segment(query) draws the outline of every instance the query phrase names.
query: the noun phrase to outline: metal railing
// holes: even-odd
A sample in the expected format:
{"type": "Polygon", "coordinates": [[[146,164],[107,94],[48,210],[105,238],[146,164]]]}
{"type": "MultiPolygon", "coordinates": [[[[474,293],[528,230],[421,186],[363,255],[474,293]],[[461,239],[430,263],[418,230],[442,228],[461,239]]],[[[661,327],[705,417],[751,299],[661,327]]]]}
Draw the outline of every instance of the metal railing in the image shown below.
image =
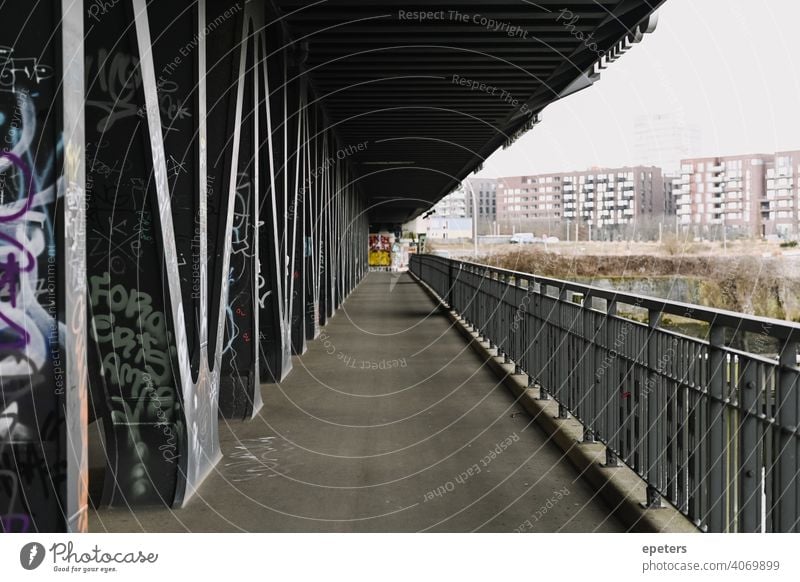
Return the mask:
{"type": "Polygon", "coordinates": [[[663,496],[705,532],[800,532],[800,477],[798,473],[800,394],[797,354],[800,326],[793,323],[627,293],[428,255],[411,256],[410,270],[506,357],[540,387],[541,398],[555,397],[561,418],[571,414],[584,425],[584,441],[605,443],[610,465],[620,459],[647,482],[647,505],[657,507],[663,496]],[[704,324],[707,339],[699,339],[665,328],[667,315],[704,324]],[[760,354],[734,348],[746,336],[775,346],[772,354],[760,354]]]}

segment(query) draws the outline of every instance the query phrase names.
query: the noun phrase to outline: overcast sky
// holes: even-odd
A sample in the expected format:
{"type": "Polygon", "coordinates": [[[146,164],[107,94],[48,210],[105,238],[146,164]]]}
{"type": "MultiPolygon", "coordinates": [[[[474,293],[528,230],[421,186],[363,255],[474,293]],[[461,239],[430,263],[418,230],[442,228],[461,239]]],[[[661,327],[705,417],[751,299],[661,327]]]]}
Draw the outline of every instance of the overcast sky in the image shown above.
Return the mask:
{"type": "Polygon", "coordinates": [[[553,104],[544,110],[541,123],[512,146],[488,158],[480,175],[493,177],[584,169],[593,166],[620,166],[636,163],[634,125],[637,115],[668,112],[684,115],[688,123],[699,126],[701,137],[694,155],[719,155],[800,149],[800,34],[796,33],[800,16],[800,0],[668,0],[660,9],[657,29],[606,69],[595,86],[553,104]]]}

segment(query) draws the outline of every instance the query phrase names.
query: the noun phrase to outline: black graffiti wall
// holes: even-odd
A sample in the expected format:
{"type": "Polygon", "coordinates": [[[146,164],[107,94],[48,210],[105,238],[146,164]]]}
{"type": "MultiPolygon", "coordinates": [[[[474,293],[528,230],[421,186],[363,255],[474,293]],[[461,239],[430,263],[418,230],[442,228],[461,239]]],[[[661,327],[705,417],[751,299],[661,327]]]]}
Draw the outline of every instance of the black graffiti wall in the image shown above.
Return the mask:
{"type": "MultiPolygon", "coordinates": [[[[165,295],[163,245],[143,83],[132,4],[120,1],[97,18],[87,11],[85,45],[87,173],[87,262],[90,334],[89,367],[95,415],[103,420],[107,464],[103,501],[109,504],[154,503],[175,498],[184,430],[174,326],[165,295]]],[[[181,169],[192,163],[183,159],[191,139],[193,106],[184,94],[193,87],[180,67],[162,79],[158,103],[166,142],[175,145],[175,155],[168,157],[170,183],[190,191],[193,185],[181,169]]],[[[179,210],[187,207],[191,218],[191,205],[176,187],[175,205],[179,210]]],[[[189,226],[182,239],[191,241],[193,221],[189,218],[177,223],[189,226]]],[[[186,323],[195,320],[191,313],[186,323]]]]}
{"type": "Polygon", "coordinates": [[[266,69],[264,79],[265,97],[259,108],[265,115],[261,158],[264,162],[264,191],[266,195],[262,202],[260,214],[262,227],[260,255],[261,263],[259,284],[261,372],[264,379],[276,383],[286,375],[290,366],[285,340],[288,334],[285,309],[288,284],[288,262],[286,240],[288,229],[288,182],[289,176],[285,159],[289,139],[288,126],[283,122],[289,109],[289,102],[286,93],[286,58],[282,35],[278,31],[279,23],[266,21],[264,30],[265,58],[266,69]]]}
{"type": "MultiPolygon", "coordinates": [[[[259,259],[258,198],[260,173],[264,171],[258,163],[260,120],[257,103],[264,96],[261,85],[263,50],[256,14],[239,10],[235,18],[224,19],[225,12],[230,10],[230,3],[209,1],[207,18],[210,22],[222,21],[210,36],[208,55],[209,97],[208,123],[212,137],[209,141],[209,174],[220,187],[209,191],[209,216],[216,229],[209,229],[209,257],[215,276],[228,278],[229,284],[227,303],[221,307],[224,312],[224,329],[220,375],[220,413],[227,418],[247,418],[260,408],[258,352],[258,321],[257,274],[259,259]],[[222,273],[223,247],[219,242],[230,236],[230,254],[227,272],[222,273]],[[234,196],[233,222],[229,225],[221,218],[226,215],[231,188],[234,196]]],[[[220,296],[210,296],[212,314],[220,310],[220,296]]]]}
{"type": "Polygon", "coordinates": [[[83,337],[83,320],[72,318],[76,310],[82,313],[83,267],[82,259],[83,221],[71,219],[82,214],[82,191],[76,182],[82,157],[71,130],[65,138],[65,123],[72,129],[74,109],[64,107],[64,91],[73,99],[72,77],[63,77],[62,58],[71,48],[62,44],[62,20],[70,28],[75,23],[63,14],[59,2],[30,4],[24,11],[5,4],[0,7],[0,165],[0,532],[17,532],[79,530],[86,529],[85,450],[84,434],[70,430],[85,415],[85,402],[76,383],[77,373],[85,374],[85,345],[75,346],[73,339],[83,337]]]}
{"type": "Polygon", "coordinates": [[[104,468],[90,476],[100,504],[183,506],[221,458],[217,417],[246,419],[262,413],[261,382],[278,382],[292,370],[292,353],[299,354],[366,270],[357,236],[367,240],[365,224],[356,236],[346,236],[344,225],[360,216],[364,204],[336,152],[341,149],[304,77],[302,47],[286,37],[280,19],[262,3],[215,0],[158,3],[136,0],[87,4],[72,0],[66,5],[0,6],[0,31],[15,42],[0,47],[0,432],[0,531],[86,531],[88,511],[87,428],[100,435],[104,468]]]}

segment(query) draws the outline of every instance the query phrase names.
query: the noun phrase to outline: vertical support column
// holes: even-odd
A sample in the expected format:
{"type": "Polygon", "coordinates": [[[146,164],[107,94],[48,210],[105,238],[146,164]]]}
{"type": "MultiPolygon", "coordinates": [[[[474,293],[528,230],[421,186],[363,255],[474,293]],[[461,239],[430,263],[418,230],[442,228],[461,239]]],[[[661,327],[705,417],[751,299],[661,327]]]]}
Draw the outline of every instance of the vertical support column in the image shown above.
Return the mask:
{"type": "MultiPolygon", "coordinates": [[[[92,27],[87,36],[87,116],[90,120],[91,187],[89,191],[89,270],[94,402],[104,427],[107,467],[103,499],[105,503],[182,505],[219,459],[216,417],[224,326],[228,295],[240,136],[236,132],[230,148],[206,137],[225,134],[230,112],[227,100],[217,110],[205,108],[205,38],[212,30],[219,45],[234,45],[233,23],[243,18],[242,8],[225,5],[211,27],[205,25],[205,0],[198,0],[196,11],[170,5],[149,11],[145,0],[125,0],[110,7],[102,15],[102,25],[92,27]],[[210,173],[206,165],[207,149],[214,160],[210,173]],[[206,229],[210,207],[212,236],[206,229]],[[214,319],[214,330],[209,334],[208,316],[214,319]]],[[[237,99],[230,126],[241,126],[243,88],[232,68],[213,60],[225,82],[218,85],[235,88],[237,99]]]]}
{"type": "Polygon", "coordinates": [[[260,236],[260,287],[259,291],[261,374],[266,381],[279,382],[291,370],[290,341],[286,313],[286,287],[288,283],[285,239],[286,227],[285,178],[284,133],[285,127],[284,104],[284,71],[286,64],[279,23],[270,23],[259,34],[261,82],[263,86],[262,98],[259,104],[259,119],[263,117],[261,147],[258,153],[263,175],[259,196],[261,203],[260,221],[262,230],[260,236]]]}
{"type": "Polygon", "coordinates": [[[360,195],[359,200],[359,209],[361,213],[358,247],[360,260],[359,267],[359,278],[363,279],[368,269],[368,232],[369,228],[367,214],[366,205],[364,197],[360,195]]]}
{"type": "Polygon", "coordinates": [[[347,190],[347,167],[343,164],[337,164],[339,171],[339,184],[338,188],[339,194],[336,205],[337,213],[336,235],[337,263],[336,307],[339,309],[344,301],[345,277],[346,267],[346,253],[344,233],[345,213],[347,190]]]}
{"type": "MultiPolygon", "coordinates": [[[[335,227],[336,207],[338,192],[338,166],[334,165],[329,172],[329,187],[326,200],[325,227],[326,231],[325,240],[326,244],[325,263],[325,271],[326,275],[325,282],[326,314],[328,320],[332,318],[337,308],[335,291],[337,275],[336,271],[337,255],[335,227]]],[[[331,134],[327,155],[334,155],[336,143],[331,134]]]]}
{"type": "Polygon", "coordinates": [[[342,164],[337,164],[339,171],[339,181],[337,202],[336,206],[337,214],[336,234],[337,264],[336,306],[339,310],[344,300],[344,296],[346,265],[346,252],[344,232],[344,223],[347,194],[347,168],[342,164]]]}
{"type": "Polygon", "coordinates": [[[329,271],[328,264],[328,257],[329,253],[327,219],[329,208],[328,198],[330,186],[329,179],[329,170],[324,163],[327,158],[329,137],[328,131],[324,130],[321,135],[317,168],[321,168],[318,180],[319,204],[317,214],[314,220],[318,234],[319,246],[318,268],[319,272],[319,288],[318,292],[319,306],[318,314],[320,327],[324,326],[329,317],[328,282],[329,271]]]}
{"type": "Polygon", "coordinates": [[[305,312],[306,281],[305,270],[306,253],[304,207],[306,148],[305,128],[307,117],[306,82],[298,69],[293,69],[289,76],[294,79],[287,88],[291,110],[287,122],[291,139],[289,162],[289,195],[291,200],[288,214],[289,230],[287,241],[289,248],[287,253],[290,257],[289,278],[289,304],[292,352],[300,355],[306,351],[305,312]]]}
{"type": "Polygon", "coordinates": [[[305,202],[302,213],[305,231],[303,268],[306,284],[305,301],[305,339],[314,340],[320,333],[319,314],[319,227],[317,220],[319,206],[318,157],[318,116],[316,108],[312,108],[307,115],[308,122],[305,126],[304,137],[307,153],[304,165],[305,178],[301,193],[305,202]]]}
{"type": "Polygon", "coordinates": [[[289,79],[294,76],[294,68],[289,52],[291,47],[283,47],[280,53],[282,60],[279,100],[280,104],[278,110],[282,111],[282,121],[280,125],[279,154],[277,163],[279,168],[278,190],[275,195],[278,202],[278,224],[282,225],[279,232],[279,274],[283,282],[282,287],[283,293],[281,297],[282,327],[283,335],[281,339],[281,377],[285,377],[285,370],[291,367],[292,336],[292,319],[293,267],[294,257],[292,243],[294,215],[290,218],[293,190],[292,180],[293,174],[292,165],[295,159],[292,128],[297,118],[293,115],[295,104],[294,85],[289,79]]]}
{"type": "MultiPolygon", "coordinates": [[[[171,17],[162,10],[153,20],[155,35],[151,35],[151,20],[145,0],[132,0],[130,5],[135,52],[138,59],[137,69],[141,77],[139,117],[146,121],[133,126],[133,134],[142,126],[145,130],[143,150],[150,155],[137,170],[147,175],[145,204],[152,213],[154,263],[161,267],[161,290],[150,286],[151,298],[163,307],[162,326],[142,320],[152,315],[137,298],[142,281],[121,276],[113,278],[126,281],[126,315],[133,318],[134,330],[155,331],[153,339],[140,334],[141,350],[133,364],[143,361],[146,367],[139,376],[125,376],[131,360],[106,360],[107,368],[116,378],[121,394],[116,403],[115,438],[127,431],[128,442],[119,448],[121,463],[108,473],[115,476],[111,496],[114,501],[141,505],[153,503],[180,503],[184,497],[188,475],[194,474],[193,457],[187,450],[188,439],[183,403],[192,383],[186,313],[184,309],[183,292],[188,282],[182,281],[179,257],[186,258],[181,251],[191,252],[190,244],[179,251],[173,210],[181,209],[183,200],[190,208],[193,196],[172,198],[178,189],[174,177],[170,184],[170,162],[174,160],[169,136],[179,128],[194,131],[191,112],[196,110],[190,99],[186,98],[185,116],[170,112],[163,102],[164,86],[157,80],[156,67],[161,65],[160,56],[175,49],[171,42],[161,43],[156,39],[174,39],[164,33],[172,27],[176,37],[192,35],[196,29],[191,14],[185,18],[171,17]]],[[[111,311],[111,334],[119,305],[114,302],[121,285],[116,285],[104,298],[111,311]]],[[[180,83],[184,78],[179,74],[176,81],[178,97],[187,95],[190,89],[180,83]]],[[[116,357],[118,346],[113,335],[107,349],[116,357]]],[[[144,261],[135,261],[138,272],[144,271],[149,265],[144,261]]],[[[193,66],[186,66],[192,81],[193,66]]],[[[96,295],[103,298],[102,288],[96,295]]]]}
{"type": "MultiPolygon", "coordinates": [[[[186,460],[181,456],[185,423],[180,398],[180,382],[175,376],[177,350],[169,303],[163,291],[169,287],[158,201],[152,149],[162,136],[153,57],[150,53],[149,80],[150,104],[146,100],[137,35],[148,36],[144,43],[152,50],[148,31],[137,28],[134,2],[120,2],[109,9],[86,31],[87,211],[87,267],[89,286],[89,364],[94,416],[102,421],[106,467],[102,498],[104,504],[172,503],[180,489],[179,464],[186,460]],[[147,108],[154,102],[155,112],[147,108]]],[[[160,164],[165,164],[162,142],[160,164]]],[[[162,184],[167,173],[157,175],[162,184]]],[[[147,21],[146,11],[139,17],[147,21]]]]}
{"type": "Polygon", "coordinates": [[[67,530],[71,532],[88,532],[88,379],[86,333],[86,253],[85,194],[84,51],[83,0],[61,0],[63,131],[64,155],[63,177],[64,183],[64,270],[63,283],[65,291],[64,305],[65,323],[63,338],[67,382],[65,412],[67,422],[66,439],[68,449],[66,502],[67,530]]]}
{"type": "Polygon", "coordinates": [[[225,93],[222,98],[236,114],[225,133],[225,142],[217,145],[222,154],[226,169],[221,182],[227,185],[219,210],[226,210],[233,201],[233,220],[229,225],[227,212],[219,215],[218,228],[231,230],[218,232],[221,239],[230,238],[230,255],[227,273],[218,273],[222,277],[227,277],[229,286],[226,304],[221,306],[226,315],[219,375],[219,409],[222,416],[229,418],[252,418],[262,405],[260,394],[260,376],[258,334],[258,299],[257,292],[259,263],[259,199],[257,186],[260,182],[260,161],[257,154],[261,135],[258,103],[261,99],[259,29],[253,18],[261,19],[252,5],[234,25],[234,48],[224,45],[212,48],[212,54],[221,56],[218,51],[232,51],[237,62],[234,67],[237,82],[233,85],[221,85],[225,93]],[[232,143],[227,141],[232,133],[232,143]]]}
{"type": "MultiPolygon", "coordinates": [[[[341,165],[335,164],[333,171],[333,187],[331,193],[331,218],[330,246],[331,248],[330,258],[331,262],[330,295],[331,299],[330,310],[331,317],[339,307],[339,296],[338,289],[340,276],[339,269],[339,261],[341,254],[340,242],[338,234],[339,214],[341,203],[341,165]]],[[[336,147],[332,147],[332,155],[335,155],[336,147]]]]}
{"type": "Polygon", "coordinates": [[[87,420],[85,323],[83,57],[83,5],[81,1],[69,0],[24,6],[6,5],[0,8],[0,33],[15,40],[12,47],[0,47],[0,66],[4,72],[0,90],[0,111],[6,121],[0,126],[0,290],[7,299],[0,303],[0,528],[0,532],[45,532],[86,531],[87,522],[87,477],[86,432],[87,420]]]}

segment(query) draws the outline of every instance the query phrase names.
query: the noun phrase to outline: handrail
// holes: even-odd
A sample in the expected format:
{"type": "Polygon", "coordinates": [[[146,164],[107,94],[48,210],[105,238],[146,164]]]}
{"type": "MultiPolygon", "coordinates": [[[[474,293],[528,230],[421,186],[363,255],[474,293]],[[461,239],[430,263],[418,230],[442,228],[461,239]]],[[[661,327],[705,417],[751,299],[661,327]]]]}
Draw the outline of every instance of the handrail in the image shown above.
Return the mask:
{"type": "MultiPolygon", "coordinates": [[[[674,315],[749,332],[760,333],[767,327],[770,337],[782,339],[795,338],[800,339],[800,323],[760,316],[745,314],[733,311],[670,300],[639,294],[623,292],[556,278],[551,278],[474,262],[458,260],[460,264],[478,267],[509,276],[518,277],[541,284],[580,293],[618,303],[637,306],[658,311],[664,314],[674,315]]],[[[430,255],[430,258],[448,261],[453,260],[430,255]]]]}
{"type": "Polygon", "coordinates": [[[639,474],[647,485],[646,506],[656,509],[665,498],[706,532],[800,532],[800,478],[798,474],[800,451],[800,372],[797,365],[800,324],[612,290],[479,264],[426,255],[411,255],[410,270],[506,358],[539,389],[540,398],[556,398],[560,419],[572,415],[584,425],[584,442],[603,442],[609,466],[621,460],[639,474]],[[757,333],[780,343],[776,358],[729,346],[726,330],[757,333]],[[709,324],[708,339],[699,339],[663,328],[662,315],[678,315],[709,324]],[[648,312],[645,324],[620,315],[619,305],[635,306],[648,312]],[[605,301],[605,309],[597,309],[595,297],[605,301]]]}

